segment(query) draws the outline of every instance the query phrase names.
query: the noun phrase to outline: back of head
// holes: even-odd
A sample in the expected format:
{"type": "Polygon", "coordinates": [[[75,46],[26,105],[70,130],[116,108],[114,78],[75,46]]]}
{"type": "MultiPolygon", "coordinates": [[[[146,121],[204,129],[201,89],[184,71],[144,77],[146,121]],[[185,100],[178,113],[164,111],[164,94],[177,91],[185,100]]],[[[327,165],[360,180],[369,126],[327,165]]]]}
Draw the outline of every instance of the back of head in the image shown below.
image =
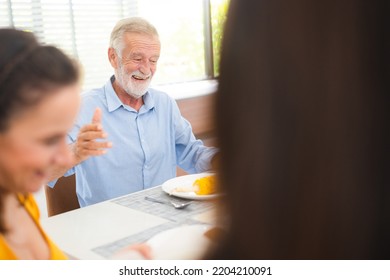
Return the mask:
{"type": "Polygon", "coordinates": [[[0,133],[6,130],[10,118],[27,107],[35,104],[47,95],[52,93],[51,89],[72,84],[78,82],[79,76],[78,66],[61,51],[53,46],[46,46],[39,44],[32,33],[11,29],[0,29],[0,133]]]}
{"type": "Polygon", "coordinates": [[[109,46],[117,51],[117,53],[121,53],[123,46],[122,38],[124,33],[136,33],[155,37],[159,36],[157,31],[155,27],[150,23],[146,20],[140,17],[129,17],[131,18],[126,18],[119,20],[113,29],[111,33],[109,46]]]}
{"type": "Polygon", "coordinates": [[[387,1],[322,1],[300,0],[291,2],[275,0],[258,1],[242,0],[231,0],[222,47],[219,90],[217,96],[217,125],[221,157],[220,183],[228,194],[226,204],[231,220],[231,229],[224,243],[211,257],[221,259],[376,259],[389,257],[390,245],[388,238],[390,229],[389,157],[390,132],[388,122],[390,118],[389,101],[389,60],[388,7],[387,1]]]}

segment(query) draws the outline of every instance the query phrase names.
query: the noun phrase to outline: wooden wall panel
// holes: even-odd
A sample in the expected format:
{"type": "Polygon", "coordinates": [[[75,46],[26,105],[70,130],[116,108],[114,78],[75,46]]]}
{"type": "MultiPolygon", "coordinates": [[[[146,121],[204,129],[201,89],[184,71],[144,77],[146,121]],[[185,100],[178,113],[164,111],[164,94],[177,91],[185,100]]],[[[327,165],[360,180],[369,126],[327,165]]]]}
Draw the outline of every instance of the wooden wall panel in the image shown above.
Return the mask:
{"type": "MultiPolygon", "coordinates": [[[[206,146],[216,146],[215,128],[214,115],[214,94],[205,95],[186,99],[176,100],[182,115],[185,118],[191,123],[192,127],[194,133],[197,138],[202,140],[206,146]]],[[[187,173],[179,168],[177,170],[177,176],[187,175],[187,173]]]]}
{"type": "Polygon", "coordinates": [[[201,96],[185,99],[178,100],[177,103],[181,112],[182,116],[188,120],[191,124],[193,129],[194,134],[200,137],[205,134],[209,134],[214,132],[215,128],[214,121],[214,94],[209,94],[201,96]]]}

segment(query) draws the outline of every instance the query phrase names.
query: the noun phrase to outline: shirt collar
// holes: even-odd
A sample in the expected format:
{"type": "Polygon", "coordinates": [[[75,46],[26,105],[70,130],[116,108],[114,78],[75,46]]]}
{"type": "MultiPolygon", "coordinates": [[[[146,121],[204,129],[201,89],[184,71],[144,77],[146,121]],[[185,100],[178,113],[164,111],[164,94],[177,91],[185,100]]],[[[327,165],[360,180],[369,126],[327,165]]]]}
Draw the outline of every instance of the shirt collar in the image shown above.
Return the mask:
{"type": "Polygon", "coordinates": [[[155,105],[155,103],[153,97],[153,96],[150,92],[150,90],[148,90],[143,97],[144,105],[140,108],[139,113],[143,113],[153,109],[155,105]]]}
{"type": "MultiPolygon", "coordinates": [[[[107,82],[104,87],[107,103],[108,111],[110,112],[114,111],[120,107],[122,106],[125,107],[129,107],[125,105],[124,105],[117,95],[113,88],[112,84],[115,79],[115,78],[114,74],[107,82]]],[[[143,113],[148,111],[154,108],[155,104],[153,97],[149,90],[148,90],[144,96],[143,97],[144,105],[140,108],[139,113],[143,113]]]]}
{"type": "Polygon", "coordinates": [[[107,107],[109,112],[115,111],[117,109],[121,106],[123,105],[123,104],[118,97],[113,88],[112,83],[115,79],[115,78],[113,75],[107,82],[104,87],[104,90],[107,102],[107,107]]]}

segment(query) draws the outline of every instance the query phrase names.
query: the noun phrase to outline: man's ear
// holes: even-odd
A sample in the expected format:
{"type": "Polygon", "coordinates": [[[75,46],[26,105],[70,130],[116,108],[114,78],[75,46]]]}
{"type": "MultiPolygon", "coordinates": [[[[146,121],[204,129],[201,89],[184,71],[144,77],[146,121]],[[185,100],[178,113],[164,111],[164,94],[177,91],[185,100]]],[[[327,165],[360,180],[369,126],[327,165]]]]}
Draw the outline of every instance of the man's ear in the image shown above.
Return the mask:
{"type": "Polygon", "coordinates": [[[108,58],[112,67],[115,69],[119,68],[118,67],[118,60],[119,58],[114,48],[109,48],[108,51],[108,58]]]}

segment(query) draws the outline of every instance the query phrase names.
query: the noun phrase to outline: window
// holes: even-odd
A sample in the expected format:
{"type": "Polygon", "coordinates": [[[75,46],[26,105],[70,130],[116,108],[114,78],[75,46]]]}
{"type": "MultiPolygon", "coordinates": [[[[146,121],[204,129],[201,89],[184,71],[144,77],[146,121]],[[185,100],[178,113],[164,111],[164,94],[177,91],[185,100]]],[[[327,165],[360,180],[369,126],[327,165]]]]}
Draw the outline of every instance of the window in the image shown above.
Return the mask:
{"type": "Polygon", "coordinates": [[[213,54],[213,70],[214,76],[219,76],[219,65],[221,45],[223,32],[224,22],[225,24],[227,14],[229,1],[227,0],[211,0],[211,28],[212,32],[213,54]]]}
{"type": "MultiPolygon", "coordinates": [[[[122,18],[132,16],[142,16],[155,25],[159,32],[162,45],[161,56],[153,83],[157,85],[200,80],[215,78],[214,66],[215,62],[212,57],[218,59],[219,51],[213,49],[213,40],[219,40],[220,35],[214,33],[210,30],[216,26],[221,26],[222,19],[216,11],[221,10],[217,7],[226,5],[228,0],[113,0],[0,0],[0,26],[13,26],[17,28],[34,32],[42,42],[56,45],[75,58],[79,59],[84,69],[84,89],[102,86],[113,72],[107,57],[107,51],[110,33],[116,22],[122,18]],[[212,21],[214,14],[221,18],[212,21]]],[[[219,47],[219,42],[215,42],[214,46],[219,47]]]]}
{"type": "Polygon", "coordinates": [[[154,83],[182,82],[188,80],[206,79],[205,66],[205,53],[203,9],[204,1],[194,0],[171,0],[167,1],[155,0],[141,0],[139,3],[139,14],[153,23],[159,31],[162,47],[161,55],[154,83]]]}

